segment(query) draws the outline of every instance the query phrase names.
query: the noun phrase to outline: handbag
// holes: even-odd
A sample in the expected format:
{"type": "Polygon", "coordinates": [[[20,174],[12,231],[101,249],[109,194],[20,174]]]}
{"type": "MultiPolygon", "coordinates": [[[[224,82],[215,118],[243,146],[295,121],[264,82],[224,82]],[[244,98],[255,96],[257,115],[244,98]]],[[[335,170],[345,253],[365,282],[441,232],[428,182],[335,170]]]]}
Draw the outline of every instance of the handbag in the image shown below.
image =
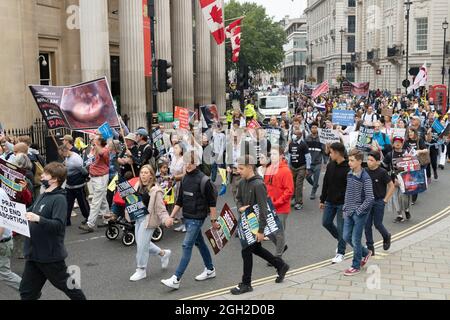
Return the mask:
{"type": "Polygon", "coordinates": [[[417,154],[417,157],[421,166],[426,166],[431,163],[430,152],[429,150],[426,150],[426,152],[420,153],[417,154]]]}

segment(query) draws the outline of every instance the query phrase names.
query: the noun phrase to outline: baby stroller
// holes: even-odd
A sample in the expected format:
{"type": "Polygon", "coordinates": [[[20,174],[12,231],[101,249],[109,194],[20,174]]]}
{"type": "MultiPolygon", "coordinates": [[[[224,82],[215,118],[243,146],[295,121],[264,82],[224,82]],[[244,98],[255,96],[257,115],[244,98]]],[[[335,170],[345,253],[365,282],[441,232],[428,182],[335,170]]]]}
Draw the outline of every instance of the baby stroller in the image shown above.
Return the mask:
{"type": "MultiPolygon", "coordinates": [[[[106,238],[110,240],[116,240],[120,234],[120,230],[122,230],[122,241],[123,245],[128,246],[132,246],[135,242],[135,223],[127,221],[125,217],[125,202],[120,196],[118,192],[116,192],[113,199],[112,212],[118,219],[110,219],[108,222],[108,226],[105,232],[106,238]]],[[[164,233],[162,228],[159,226],[154,232],[152,238],[152,242],[159,242],[162,238],[164,233]]],[[[130,183],[133,187],[138,180],[138,178],[134,178],[130,180],[130,183]]]]}

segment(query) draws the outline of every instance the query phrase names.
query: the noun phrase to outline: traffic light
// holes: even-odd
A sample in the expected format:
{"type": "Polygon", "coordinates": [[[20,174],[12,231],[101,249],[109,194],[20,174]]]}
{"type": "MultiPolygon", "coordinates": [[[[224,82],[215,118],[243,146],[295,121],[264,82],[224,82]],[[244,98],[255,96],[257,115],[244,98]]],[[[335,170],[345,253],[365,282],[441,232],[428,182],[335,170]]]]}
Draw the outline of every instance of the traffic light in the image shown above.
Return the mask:
{"type": "Polygon", "coordinates": [[[242,66],[241,70],[238,74],[238,79],[239,88],[244,89],[248,89],[249,87],[249,68],[247,65],[243,65],[245,66],[242,66]]]}
{"type": "Polygon", "coordinates": [[[172,68],[172,64],[166,60],[161,60],[160,58],[157,62],[158,70],[158,91],[161,92],[166,92],[173,87],[169,80],[172,76],[168,69],[172,68]]]}

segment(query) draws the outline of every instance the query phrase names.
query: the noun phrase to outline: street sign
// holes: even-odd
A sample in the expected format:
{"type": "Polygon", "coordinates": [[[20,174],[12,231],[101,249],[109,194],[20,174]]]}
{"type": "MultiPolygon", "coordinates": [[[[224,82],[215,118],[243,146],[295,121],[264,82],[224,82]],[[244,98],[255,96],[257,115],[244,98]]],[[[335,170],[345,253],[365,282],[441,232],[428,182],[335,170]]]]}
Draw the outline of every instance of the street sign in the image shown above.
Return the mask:
{"type": "Polygon", "coordinates": [[[402,85],[404,88],[408,88],[410,85],[410,81],[408,79],[404,79],[406,80],[403,80],[402,85]]]}

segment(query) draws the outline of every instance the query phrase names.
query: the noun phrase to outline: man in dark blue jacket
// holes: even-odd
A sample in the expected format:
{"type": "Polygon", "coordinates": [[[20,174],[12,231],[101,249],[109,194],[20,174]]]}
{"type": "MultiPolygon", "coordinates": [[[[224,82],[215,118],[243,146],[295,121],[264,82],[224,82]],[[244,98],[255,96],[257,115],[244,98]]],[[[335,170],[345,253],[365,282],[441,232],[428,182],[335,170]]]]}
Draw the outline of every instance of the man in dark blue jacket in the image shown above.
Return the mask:
{"type": "Polygon", "coordinates": [[[40,298],[42,288],[48,279],[57,289],[63,291],[71,300],[86,300],[84,293],[79,289],[80,281],[75,280],[68,274],[65,260],[67,253],[64,243],[67,209],[67,205],[65,192],[61,187],[66,178],[67,172],[63,164],[57,163],[51,163],[44,168],[44,172],[41,177],[41,181],[42,185],[45,189],[44,193],[39,196],[32,207],[30,212],[25,213],[29,222],[30,234],[31,238],[26,238],[24,246],[24,253],[26,261],[19,292],[22,300],[36,300],[40,298]]]}

